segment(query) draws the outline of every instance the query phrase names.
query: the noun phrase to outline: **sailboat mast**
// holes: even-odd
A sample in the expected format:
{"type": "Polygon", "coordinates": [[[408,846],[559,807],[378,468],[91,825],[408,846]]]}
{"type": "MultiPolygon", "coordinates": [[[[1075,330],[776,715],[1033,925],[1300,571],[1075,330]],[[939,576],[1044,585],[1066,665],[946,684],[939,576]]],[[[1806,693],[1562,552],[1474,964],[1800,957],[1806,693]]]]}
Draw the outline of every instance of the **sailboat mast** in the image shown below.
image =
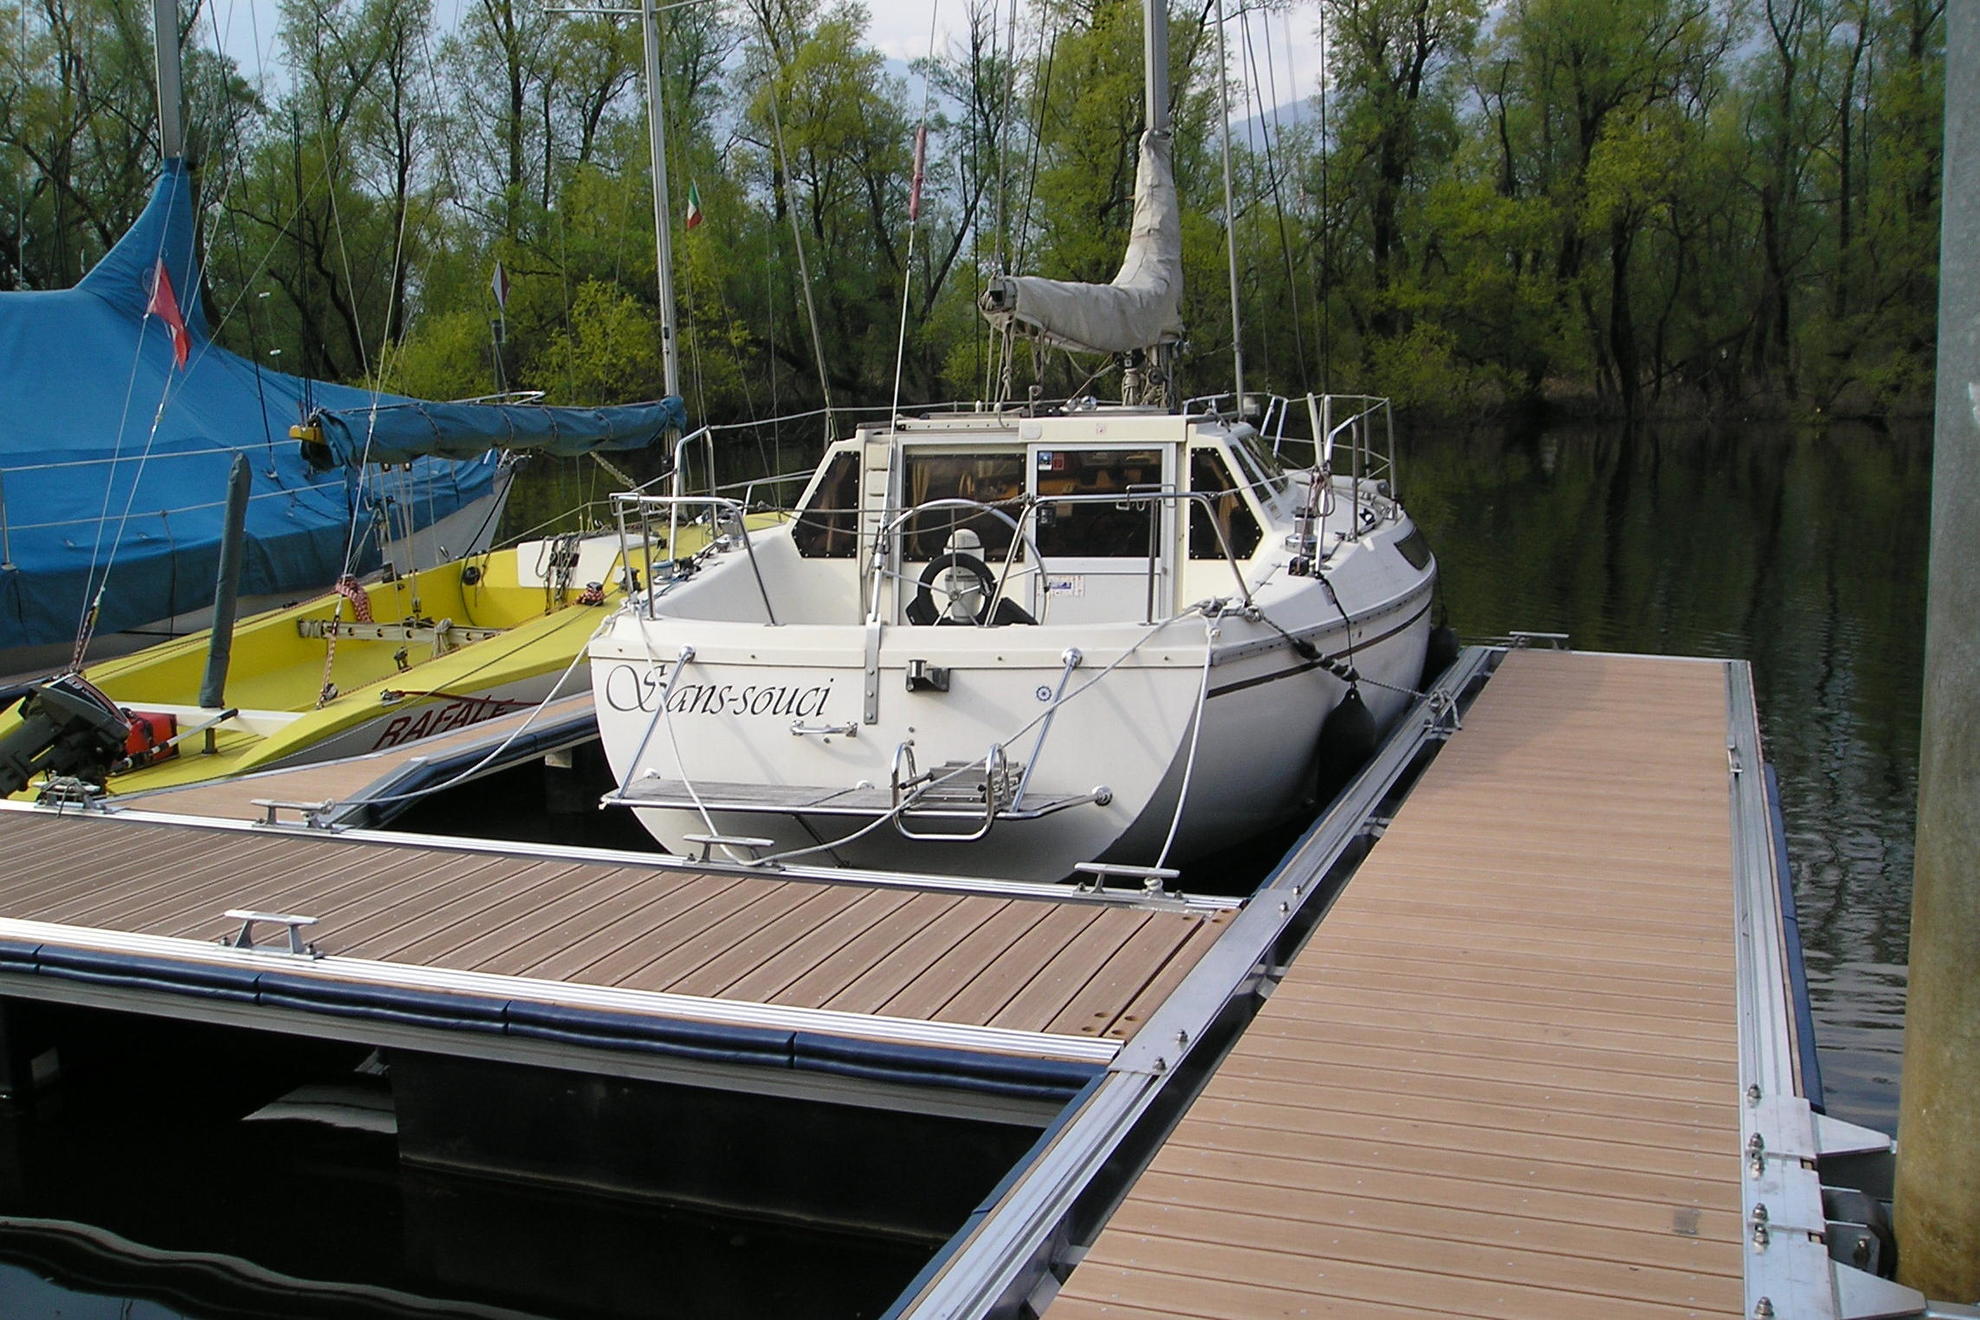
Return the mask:
{"type": "Polygon", "coordinates": [[[1169,60],[1166,21],[1166,0],[1144,0],[1144,39],[1146,119],[1146,130],[1167,134],[1171,127],[1168,97],[1169,60]]]}
{"type": "MultiPolygon", "coordinates": [[[[642,0],[641,12],[648,105],[649,142],[653,188],[658,296],[661,318],[664,393],[671,396],[680,395],[680,375],[671,250],[669,190],[665,149],[665,117],[661,77],[658,16],[655,0],[642,0]]],[[[155,0],[162,5],[174,0],[155,0]]]]}
{"type": "Polygon", "coordinates": [[[182,117],[181,61],[177,20],[177,0],[153,0],[154,34],[157,92],[162,153],[166,159],[181,157],[184,151],[182,117]]]}

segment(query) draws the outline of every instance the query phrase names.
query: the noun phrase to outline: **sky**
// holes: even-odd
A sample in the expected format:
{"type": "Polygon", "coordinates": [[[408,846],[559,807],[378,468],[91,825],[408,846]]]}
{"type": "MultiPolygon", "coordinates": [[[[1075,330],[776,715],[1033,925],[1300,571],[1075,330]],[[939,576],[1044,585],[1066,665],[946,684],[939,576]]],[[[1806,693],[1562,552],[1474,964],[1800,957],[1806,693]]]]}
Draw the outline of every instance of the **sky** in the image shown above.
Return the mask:
{"type": "MultiPolygon", "coordinates": [[[[1317,91],[1319,70],[1318,11],[1310,0],[1274,14],[1254,13],[1247,19],[1240,15],[1241,0],[1226,0],[1227,39],[1235,76],[1256,78],[1263,95],[1250,106],[1232,105],[1233,119],[1243,120],[1263,106],[1308,103],[1317,91]],[[1246,63],[1242,42],[1248,26],[1253,57],[1246,63]]],[[[205,0],[198,39],[203,45],[217,44],[234,56],[243,72],[272,86],[282,85],[281,58],[276,39],[279,26],[278,0],[205,0]]],[[[865,0],[871,16],[868,39],[887,56],[904,64],[929,54],[932,38],[940,50],[965,26],[966,0],[905,0],[865,0]]],[[[434,0],[436,21],[443,30],[452,27],[467,0],[434,0]]],[[[920,90],[910,81],[911,96],[920,90]]],[[[575,6],[584,0],[562,0],[575,6]]]]}

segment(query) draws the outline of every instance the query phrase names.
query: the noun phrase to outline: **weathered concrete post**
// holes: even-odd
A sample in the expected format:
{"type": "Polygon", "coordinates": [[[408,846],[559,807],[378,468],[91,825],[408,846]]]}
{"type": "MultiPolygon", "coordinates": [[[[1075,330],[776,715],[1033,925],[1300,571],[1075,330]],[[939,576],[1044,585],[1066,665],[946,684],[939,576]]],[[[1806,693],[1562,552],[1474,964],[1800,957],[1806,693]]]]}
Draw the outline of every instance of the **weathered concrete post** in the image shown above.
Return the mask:
{"type": "Polygon", "coordinates": [[[1895,1209],[1901,1281],[1935,1299],[1960,1303],[1980,1301],[1980,4],[1947,6],[1945,138],[1935,437],[1919,803],[1895,1209]]]}

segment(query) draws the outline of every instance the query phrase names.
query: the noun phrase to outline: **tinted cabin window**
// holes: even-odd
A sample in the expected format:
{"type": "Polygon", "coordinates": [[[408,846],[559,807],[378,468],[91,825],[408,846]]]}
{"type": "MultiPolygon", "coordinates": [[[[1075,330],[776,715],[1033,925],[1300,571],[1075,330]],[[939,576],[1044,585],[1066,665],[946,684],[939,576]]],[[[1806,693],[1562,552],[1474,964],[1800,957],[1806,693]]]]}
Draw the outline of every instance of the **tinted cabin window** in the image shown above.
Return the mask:
{"type": "Polygon", "coordinates": [[[858,460],[854,454],[842,453],[833,458],[815,493],[798,517],[793,529],[793,540],[800,555],[809,558],[854,558],[857,551],[858,460]]]}
{"type": "Polygon", "coordinates": [[[1148,558],[1151,544],[1151,521],[1159,519],[1161,506],[1157,501],[1134,502],[1129,496],[1135,488],[1160,489],[1162,464],[1159,450],[1105,450],[1038,450],[1035,455],[1036,491],[1040,504],[1037,538],[1039,552],[1043,556],[1148,558]],[[1064,496],[1116,496],[1111,499],[1062,500],[1064,496]]]}
{"type": "Polygon", "coordinates": [[[1191,500],[1189,555],[1191,559],[1219,559],[1225,555],[1216,530],[1220,527],[1232,553],[1239,559],[1249,558],[1262,539],[1262,529],[1243,499],[1224,459],[1215,450],[1199,449],[1190,452],[1191,491],[1212,493],[1216,497],[1208,502],[1191,500]]]}
{"type": "Polygon", "coordinates": [[[1396,543],[1396,548],[1413,567],[1419,570],[1424,568],[1431,562],[1432,554],[1427,542],[1421,532],[1413,528],[1410,532],[1396,543]]]}
{"type": "MultiPolygon", "coordinates": [[[[950,455],[909,452],[904,463],[904,504],[910,507],[937,500],[959,498],[990,505],[1017,501],[1024,492],[1024,453],[950,455]]],[[[968,528],[981,538],[983,556],[1005,556],[1012,538],[1011,524],[989,512],[964,508],[945,508],[917,514],[904,525],[903,558],[911,562],[926,562],[945,552],[951,536],[957,529],[968,528]]],[[[1015,502],[1007,512],[1015,520],[1017,512],[1015,502]]]]}

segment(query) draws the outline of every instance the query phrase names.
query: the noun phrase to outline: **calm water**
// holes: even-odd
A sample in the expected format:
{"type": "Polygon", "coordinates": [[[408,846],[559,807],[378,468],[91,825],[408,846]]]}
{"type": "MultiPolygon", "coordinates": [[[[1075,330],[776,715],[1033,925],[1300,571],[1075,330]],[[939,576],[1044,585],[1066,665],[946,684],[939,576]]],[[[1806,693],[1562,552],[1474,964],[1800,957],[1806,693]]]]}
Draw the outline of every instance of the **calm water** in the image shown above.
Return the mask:
{"type": "Polygon", "coordinates": [[[1767,754],[1778,771],[1830,1113],[1888,1131],[1895,1130],[1916,792],[1930,452],[1929,426],[1918,424],[1888,432],[1851,424],[1815,432],[1774,425],[1623,433],[1612,428],[1412,436],[1399,453],[1401,494],[1438,551],[1450,621],[1468,640],[1522,629],[1568,633],[1577,648],[1744,657],[1752,662],[1767,754]]]}
{"type": "MultiPolygon", "coordinates": [[[[1779,771],[1829,1107],[1837,1116],[1889,1130],[1895,1127],[1917,757],[1930,430],[1922,425],[1893,432],[1839,426],[1817,433],[1774,426],[1644,432],[1559,428],[1525,434],[1438,432],[1405,438],[1398,458],[1401,492],[1439,554],[1448,619],[1468,641],[1523,630],[1568,633],[1578,648],[1748,657],[1754,668],[1768,755],[1779,771]]],[[[469,1204],[577,1266],[569,1314],[791,1314],[791,1296],[712,1291],[699,1295],[689,1279],[789,1279],[847,1261],[856,1244],[801,1242],[762,1229],[529,1193],[463,1189],[398,1172],[389,1140],[292,1124],[237,1124],[238,1107],[181,1111],[169,1098],[190,1091],[160,1063],[113,1113],[72,1105],[46,1125],[0,1121],[0,1214],[82,1220],[159,1247],[233,1254],[285,1272],[535,1308],[497,1283],[506,1266],[542,1253],[507,1247],[495,1262],[435,1271],[469,1204]]],[[[0,1219],[0,1315],[173,1317],[257,1314],[252,1297],[121,1286],[116,1268],[68,1264],[0,1219]],[[85,1282],[79,1295],[46,1285],[48,1274],[85,1282]]],[[[509,518],[511,534],[613,486],[585,464],[549,462],[530,470],[509,518]]],[[[835,1299],[806,1294],[818,1314],[874,1314],[913,1272],[919,1261],[872,1244],[835,1299]]],[[[538,781],[520,796],[544,808],[542,822],[511,821],[510,836],[602,841],[589,802],[560,802],[538,781]]],[[[451,810],[468,830],[489,817],[485,801],[461,811],[442,803],[419,828],[444,828],[451,810]]],[[[762,466],[801,463],[792,447],[762,466]]]]}

